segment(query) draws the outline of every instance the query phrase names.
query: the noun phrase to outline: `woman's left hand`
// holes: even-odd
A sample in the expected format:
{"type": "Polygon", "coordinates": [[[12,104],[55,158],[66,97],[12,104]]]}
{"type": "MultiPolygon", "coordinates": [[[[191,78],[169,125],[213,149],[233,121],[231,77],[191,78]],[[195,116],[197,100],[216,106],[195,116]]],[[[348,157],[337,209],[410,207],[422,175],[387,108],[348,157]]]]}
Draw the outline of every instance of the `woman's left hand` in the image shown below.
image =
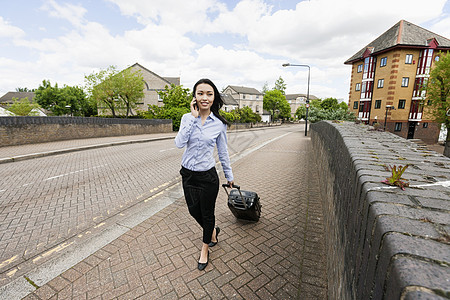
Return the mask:
{"type": "Polygon", "coordinates": [[[230,188],[232,188],[234,184],[234,181],[228,181],[228,186],[229,184],[230,188]]]}

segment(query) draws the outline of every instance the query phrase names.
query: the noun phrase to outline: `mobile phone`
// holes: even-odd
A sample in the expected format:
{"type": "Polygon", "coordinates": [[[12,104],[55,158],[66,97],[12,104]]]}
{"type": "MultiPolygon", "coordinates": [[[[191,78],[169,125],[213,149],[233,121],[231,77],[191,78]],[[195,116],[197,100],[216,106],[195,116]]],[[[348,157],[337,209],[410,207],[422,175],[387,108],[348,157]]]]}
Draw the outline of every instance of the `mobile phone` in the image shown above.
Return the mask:
{"type": "MultiPolygon", "coordinates": [[[[193,105],[194,107],[194,109],[199,110],[197,102],[197,100],[195,100],[195,104],[193,105]]],[[[195,98],[194,97],[194,99],[195,99],[195,98]]]]}

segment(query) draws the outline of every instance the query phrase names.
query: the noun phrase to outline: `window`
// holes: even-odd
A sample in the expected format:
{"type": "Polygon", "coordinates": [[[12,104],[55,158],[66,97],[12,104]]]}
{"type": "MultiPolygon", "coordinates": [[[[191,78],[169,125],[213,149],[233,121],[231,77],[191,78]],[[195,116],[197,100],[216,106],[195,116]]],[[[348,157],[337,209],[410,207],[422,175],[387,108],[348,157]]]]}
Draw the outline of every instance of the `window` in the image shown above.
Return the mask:
{"type": "Polygon", "coordinates": [[[380,88],[383,88],[384,86],[384,79],[379,79],[378,82],[378,86],[376,87],[380,88]]]}
{"type": "Polygon", "coordinates": [[[363,64],[359,64],[361,65],[358,65],[357,70],[358,73],[362,72],[363,68],[363,64]]]}
{"type": "Polygon", "coordinates": [[[395,125],[395,129],[393,130],[397,131],[401,131],[402,127],[402,123],[400,122],[396,122],[395,125]]]}
{"type": "Polygon", "coordinates": [[[243,95],[243,99],[246,99],[246,95],[243,95]]]}
{"type": "Polygon", "coordinates": [[[380,63],[380,67],[382,67],[386,66],[387,62],[387,57],[383,57],[382,59],[381,57],[380,63]]]}
{"type": "Polygon", "coordinates": [[[405,64],[412,64],[413,55],[412,54],[408,54],[406,55],[405,64]]]}
{"type": "Polygon", "coordinates": [[[380,109],[381,107],[381,100],[375,100],[375,109],[380,109]]]}
{"type": "Polygon", "coordinates": [[[357,109],[358,107],[358,101],[355,101],[353,107],[353,109],[357,109]]]}
{"type": "Polygon", "coordinates": [[[399,99],[398,108],[399,109],[404,109],[406,104],[406,100],[405,99],[401,99],[400,101],[399,99]]]}
{"type": "Polygon", "coordinates": [[[426,122],[423,123],[423,128],[428,128],[428,123],[426,122]]]}
{"type": "Polygon", "coordinates": [[[403,77],[402,80],[402,85],[400,86],[404,87],[408,87],[409,83],[409,77],[403,77]]]}
{"type": "Polygon", "coordinates": [[[163,102],[163,100],[159,94],[158,92],[158,102],[163,102]]]}
{"type": "Polygon", "coordinates": [[[360,91],[361,83],[356,83],[356,88],[355,89],[356,91],[360,91]]]}

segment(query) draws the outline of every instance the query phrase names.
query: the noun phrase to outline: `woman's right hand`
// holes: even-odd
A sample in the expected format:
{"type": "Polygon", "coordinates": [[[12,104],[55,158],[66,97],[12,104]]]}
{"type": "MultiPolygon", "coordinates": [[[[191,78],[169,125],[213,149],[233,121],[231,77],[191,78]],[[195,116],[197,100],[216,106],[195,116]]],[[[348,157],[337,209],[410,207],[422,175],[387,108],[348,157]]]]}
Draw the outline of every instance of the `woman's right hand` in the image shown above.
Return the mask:
{"type": "Polygon", "coordinates": [[[199,115],[199,111],[196,98],[193,98],[193,99],[190,104],[191,113],[196,119],[199,115]]]}

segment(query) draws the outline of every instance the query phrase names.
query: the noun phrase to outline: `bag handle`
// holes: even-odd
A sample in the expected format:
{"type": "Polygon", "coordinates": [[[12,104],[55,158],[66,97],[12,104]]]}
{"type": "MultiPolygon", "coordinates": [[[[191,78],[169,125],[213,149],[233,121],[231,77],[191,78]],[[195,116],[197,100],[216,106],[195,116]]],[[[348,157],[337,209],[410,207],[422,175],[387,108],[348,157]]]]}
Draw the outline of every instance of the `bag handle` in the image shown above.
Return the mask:
{"type": "MultiPolygon", "coordinates": [[[[247,209],[247,205],[246,202],[243,197],[241,192],[240,187],[239,185],[232,184],[232,186],[229,185],[231,184],[226,183],[228,184],[222,184],[222,186],[225,190],[226,193],[229,198],[229,194],[227,188],[236,188],[238,190],[241,197],[241,199],[245,207],[245,209],[247,209]]],[[[233,206],[235,206],[235,204],[233,200],[232,201],[233,206]]]]}

